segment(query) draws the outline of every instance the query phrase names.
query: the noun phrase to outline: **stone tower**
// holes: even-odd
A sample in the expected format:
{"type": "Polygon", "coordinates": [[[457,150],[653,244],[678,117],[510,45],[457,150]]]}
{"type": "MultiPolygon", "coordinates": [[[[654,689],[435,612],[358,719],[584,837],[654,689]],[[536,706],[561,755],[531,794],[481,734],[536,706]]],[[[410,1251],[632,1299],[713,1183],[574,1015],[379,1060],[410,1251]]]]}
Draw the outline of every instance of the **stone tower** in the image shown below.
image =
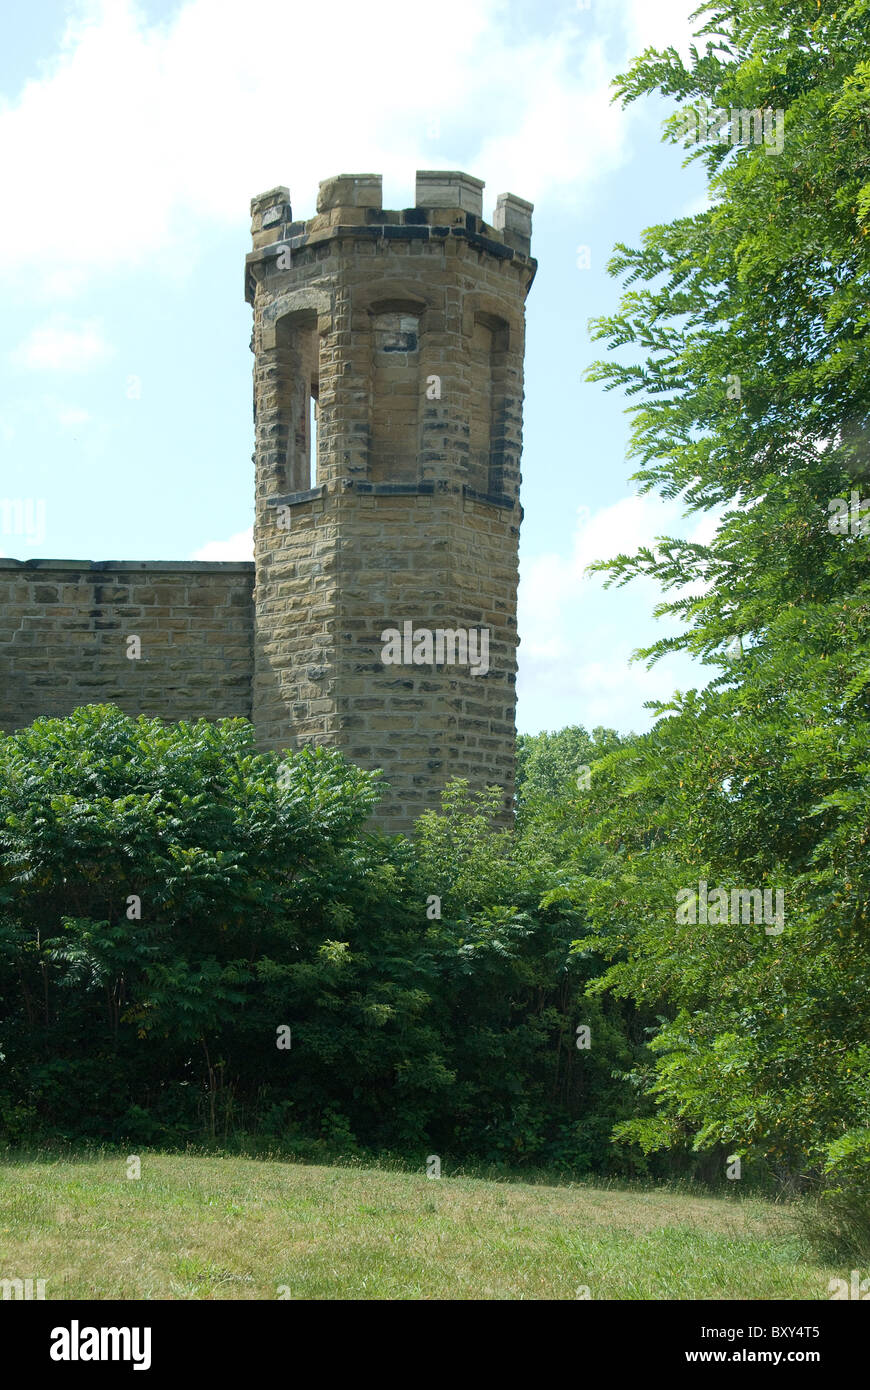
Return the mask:
{"type": "Polygon", "coordinates": [[[246,295],[254,310],[254,406],[256,437],[255,639],[252,715],[263,748],[288,749],[311,743],[338,746],[353,763],[383,770],[391,788],[376,816],[385,831],[407,830],[423,809],[439,805],[440,788],[453,776],[503,788],[505,816],[510,817],[514,783],[516,628],[525,299],[537,268],[530,254],[532,204],[507,193],[499,196],[491,225],[482,220],[482,182],[462,172],[417,172],[414,206],[401,211],[383,210],[380,175],[342,175],[320,183],[316,217],[294,223],[287,188],[279,187],[252,199],[253,252],[247,256],[246,295]]]}

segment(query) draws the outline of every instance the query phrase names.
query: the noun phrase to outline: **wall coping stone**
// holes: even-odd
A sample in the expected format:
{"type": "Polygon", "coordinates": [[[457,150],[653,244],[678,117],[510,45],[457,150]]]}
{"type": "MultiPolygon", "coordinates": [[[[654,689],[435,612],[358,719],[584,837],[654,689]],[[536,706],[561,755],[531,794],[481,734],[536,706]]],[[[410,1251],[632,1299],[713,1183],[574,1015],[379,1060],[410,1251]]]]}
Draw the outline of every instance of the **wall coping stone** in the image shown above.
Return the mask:
{"type": "Polygon", "coordinates": [[[234,573],[254,573],[254,561],[100,561],[65,559],[39,559],[21,560],[0,556],[0,570],[4,569],[35,572],[80,570],[97,572],[114,571],[160,573],[234,573]]]}

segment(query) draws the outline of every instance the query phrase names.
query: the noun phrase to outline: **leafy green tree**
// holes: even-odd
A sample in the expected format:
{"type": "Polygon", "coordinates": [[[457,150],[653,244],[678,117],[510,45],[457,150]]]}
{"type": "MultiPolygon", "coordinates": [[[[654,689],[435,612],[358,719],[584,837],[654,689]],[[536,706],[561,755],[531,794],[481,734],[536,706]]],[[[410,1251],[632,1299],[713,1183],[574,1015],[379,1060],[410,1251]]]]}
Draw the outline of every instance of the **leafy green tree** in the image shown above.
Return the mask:
{"type": "Polygon", "coordinates": [[[569,726],[557,732],[543,732],[532,735],[519,735],[517,744],[516,791],[518,806],[522,812],[533,803],[537,807],[565,795],[569,796],[588,789],[588,773],[593,762],[623,742],[615,730],[596,727],[590,736],[582,726],[569,726]]]}
{"type": "MultiPolygon", "coordinates": [[[[532,798],[544,818],[535,820],[529,802],[521,831],[511,834],[493,825],[501,802],[499,789],[473,794],[460,778],[444,789],[441,813],[427,812],[417,822],[413,851],[419,901],[437,896],[439,916],[430,920],[425,941],[438,980],[432,991],[434,1020],[457,1084],[445,1097],[450,1108],[432,1128],[433,1142],[449,1152],[469,1151],[497,1162],[531,1162],[604,1172],[637,1167],[637,1159],[615,1153],[611,1138],[613,1125],[635,1112],[637,1103],[620,1078],[640,1061],[643,1034],[634,1009],[610,999],[589,999],[585,987],[603,965],[593,953],[574,950],[571,944],[589,930],[581,892],[574,889],[572,827],[566,824],[555,834],[543,792],[532,798]]],[[[569,802],[579,795],[571,774],[565,794],[569,802]]],[[[567,730],[566,749],[577,750],[576,731],[567,730]]]]}
{"type": "Polygon", "coordinates": [[[343,1097],[354,1114],[339,1125],[373,1125],[385,1090],[413,1055],[432,1057],[409,1072],[420,1097],[432,1091],[439,1063],[431,1035],[414,1027],[427,1001],[408,979],[401,914],[389,898],[390,876],[374,851],[361,851],[360,831],[377,798],[375,779],[328,750],[307,750],[285,760],[255,753],[252,727],[244,720],[163,727],[157,720],[131,719],[111,707],[96,705],[0,739],[0,1003],[8,1132],[26,1129],[38,1109],[41,1124],[56,1133],[103,1136],[125,1131],[129,1116],[148,1116],[148,1133],[170,1125],[215,1131],[218,1112],[228,1124],[234,1105],[291,1104],[311,1133],[343,1097]],[[277,1049],[276,1029],[291,1028],[292,1058],[277,1049]]]}
{"type": "Polygon", "coordinates": [[[792,1179],[824,1170],[832,1183],[860,1184],[870,1176],[868,965],[868,750],[870,746],[870,536],[836,527],[839,506],[868,476],[870,409],[870,140],[870,5],[864,0],[836,6],[801,0],[738,0],[701,8],[703,45],[685,64],[674,50],[646,52],[617,83],[625,103],[657,91],[680,104],[665,137],[678,142],[688,108],[785,111],[782,148],[705,139],[689,153],[708,167],[711,206],[702,213],[647,230],[640,248],[617,247],[610,269],[627,282],[619,313],[596,321],[595,332],[615,353],[591,375],[634,396],[632,445],[640,488],[684,499],[690,512],[719,508],[718,529],[707,545],[670,538],[602,566],[614,584],[652,574],[670,595],[657,610],[680,618],[684,629],[642,653],[650,661],[683,647],[713,669],[706,690],[673,697],[651,734],[604,760],[596,776],[594,837],[606,856],[589,896],[600,949],[613,963],[597,986],[661,1010],[665,1020],[638,1081],[658,1102],[658,1115],[622,1129],[649,1149],[684,1142],[727,1149],[767,1162],[792,1179]],[[784,889],[785,923],[781,934],[742,921],[681,923],[675,913],[676,894],[704,880],[712,887],[784,889]]]}
{"type": "Polygon", "coordinates": [[[445,790],[442,811],[422,816],[415,838],[370,835],[364,828],[377,796],[376,779],[325,748],[281,757],[257,753],[246,720],[172,725],[96,705],[0,738],[0,1130],[6,1140],[40,1136],[146,1142],[253,1134],[293,1145],[400,1150],[404,1153],[615,1169],[632,1165],[609,1142],[613,1125],[634,1111],[613,1071],[630,1069],[639,1058],[622,1025],[625,1008],[610,1000],[586,1001],[584,987],[600,964],[570,948],[586,925],[582,908],[558,890],[552,836],[536,826],[522,839],[492,825],[500,797],[456,783],[445,790]],[[578,1023],[593,1027],[593,1047],[581,1053],[574,1044],[578,1023]]]}

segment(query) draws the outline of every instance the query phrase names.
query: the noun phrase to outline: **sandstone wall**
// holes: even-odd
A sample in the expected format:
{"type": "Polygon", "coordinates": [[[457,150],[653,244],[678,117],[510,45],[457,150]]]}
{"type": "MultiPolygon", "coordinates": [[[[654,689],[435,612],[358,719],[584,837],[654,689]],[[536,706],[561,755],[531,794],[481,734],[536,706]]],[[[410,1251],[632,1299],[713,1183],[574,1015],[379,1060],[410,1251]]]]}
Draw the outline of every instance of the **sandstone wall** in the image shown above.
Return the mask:
{"type": "Polygon", "coordinates": [[[39,715],[64,715],[83,703],[111,702],[132,714],[144,713],[169,720],[250,716],[253,655],[253,564],[209,562],[99,562],[52,560],[22,561],[0,558],[0,728],[7,731],[30,724],[39,715]],[[141,659],[127,658],[129,636],[141,638],[141,659]]]}
{"type": "Polygon", "coordinates": [[[321,183],[315,218],[294,223],[286,187],[252,200],[253,251],[246,260],[246,294],[254,309],[255,564],[0,560],[0,727],[9,729],[95,701],[169,719],[252,717],[261,747],[291,750],[310,743],[335,745],[360,766],[382,768],[393,789],[375,819],[385,830],[407,829],[453,775],[501,788],[505,819],[511,815],[515,749],[516,616],[525,298],[537,267],[530,255],[531,205],[510,194],[500,195],[490,224],[482,218],[482,182],[456,170],[417,173],[413,208],[383,210],[379,175],[343,175],[321,183]],[[470,661],[384,659],[385,630],[488,635],[488,669],[473,675],[470,661]],[[130,637],[141,640],[141,658],[130,659],[130,637]]]}
{"type": "Polygon", "coordinates": [[[418,173],[414,208],[383,210],[378,175],[342,176],[321,184],[316,218],[294,223],[286,188],[276,189],[252,201],[254,252],[248,257],[246,290],[254,311],[257,504],[255,526],[257,632],[252,710],[261,746],[292,749],[311,742],[338,746],[354,763],[383,769],[393,789],[376,818],[386,831],[406,829],[425,807],[439,805],[441,788],[453,775],[502,788],[506,817],[512,805],[515,750],[516,611],[525,300],[536,266],[529,254],[531,205],[510,195],[500,195],[492,226],[481,219],[481,182],[463,173],[418,173]],[[476,676],[460,664],[384,664],[382,632],[408,622],[416,629],[489,631],[489,671],[476,676]],[[316,473],[310,421],[310,400],[317,409],[316,473]]]}

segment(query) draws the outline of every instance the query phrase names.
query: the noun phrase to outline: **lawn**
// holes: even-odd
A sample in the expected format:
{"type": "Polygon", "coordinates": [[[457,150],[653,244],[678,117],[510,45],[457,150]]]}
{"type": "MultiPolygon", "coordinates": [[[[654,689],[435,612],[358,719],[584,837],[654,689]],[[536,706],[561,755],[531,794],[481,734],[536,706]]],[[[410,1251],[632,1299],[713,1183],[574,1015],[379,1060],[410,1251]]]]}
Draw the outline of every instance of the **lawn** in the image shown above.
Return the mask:
{"type": "Polygon", "coordinates": [[[694,1195],[683,1192],[485,1180],[462,1176],[440,1178],[370,1166],[320,1166],[232,1156],[143,1153],[140,1179],[127,1178],[126,1154],[35,1160],[6,1155],[0,1164],[0,1278],[45,1278],[47,1299],[220,1299],[548,1299],[606,1299],[826,1299],[828,1278],[843,1272],[818,1263],[808,1254],[788,1209],[755,1197],[694,1195]]]}

